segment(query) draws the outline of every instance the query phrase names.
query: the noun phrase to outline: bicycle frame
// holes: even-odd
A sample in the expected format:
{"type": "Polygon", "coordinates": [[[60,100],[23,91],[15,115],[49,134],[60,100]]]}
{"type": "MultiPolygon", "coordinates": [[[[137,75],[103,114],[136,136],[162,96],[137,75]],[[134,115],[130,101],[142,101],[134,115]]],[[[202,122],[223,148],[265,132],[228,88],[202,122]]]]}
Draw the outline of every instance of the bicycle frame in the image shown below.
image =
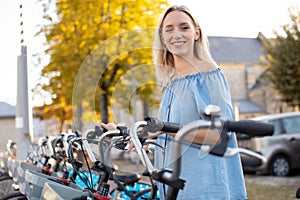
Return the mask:
{"type": "MultiPolygon", "coordinates": [[[[227,132],[227,128],[223,130],[223,121],[216,117],[212,121],[198,120],[185,125],[178,131],[174,138],[174,144],[173,148],[174,156],[174,160],[172,172],[164,169],[159,169],[155,168],[146,153],[140,141],[137,133],[137,129],[141,126],[147,126],[148,121],[140,121],[133,124],[130,129],[130,133],[131,139],[135,147],[141,161],[151,175],[154,180],[160,181],[169,185],[166,199],[176,199],[178,194],[179,190],[184,188],[185,180],[180,179],[181,167],[181,160],[182,148],[181,150],[182,141],[192,132],[201,129],[213,130],[219,133],[219,138],[215,138],[214,142],[220,139],[222,140],[218,143],[210,144],[206,144],[205,138],[209,138],[211,136],[208,134],[203,136],[204,139],[202,145],[204,150],[209,153],[219,156],[226,156],[224,157],[232,156],[238,153],[245,153],[256,157],[265,161],[265,159],[260,155],[254,152],[245,149],[239,148],[228,148],[227,146],[229,138],[230,133],[227,132]]],[[[211,138],[207,140],[211,143],[211,139],[211,138]]]]}

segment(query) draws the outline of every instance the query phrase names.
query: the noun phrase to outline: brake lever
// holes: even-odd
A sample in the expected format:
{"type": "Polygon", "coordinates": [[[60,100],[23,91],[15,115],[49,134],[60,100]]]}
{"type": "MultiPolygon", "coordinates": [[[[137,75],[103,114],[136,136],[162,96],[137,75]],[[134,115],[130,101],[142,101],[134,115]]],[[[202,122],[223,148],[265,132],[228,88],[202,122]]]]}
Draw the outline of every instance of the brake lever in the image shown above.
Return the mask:
{"type": "Polygon", "coordinates": [[[247,149],[238,147],[239,148],[236,148],[239,153],[241,153],[251,156],[261,159],[264,164],[265,162],[266,164],[267,160],[265,157],[258,153],[251,151],[247,149]]]}
{"type": "MultiPolygon", "coordinates": [[[[255,157],[261,160],[265,163],[267,162],[267,159],[263,156],[255,152],[251,151],[250,150],[238,147],[236,148],[227,147],[226,150],[223,155],[220,156],[225,157],[230,157],[240,153],[255,157]]],[[[212,148],[210,145],[201,145],[201,150],[207,153],[210,153],[212,148]]]]}

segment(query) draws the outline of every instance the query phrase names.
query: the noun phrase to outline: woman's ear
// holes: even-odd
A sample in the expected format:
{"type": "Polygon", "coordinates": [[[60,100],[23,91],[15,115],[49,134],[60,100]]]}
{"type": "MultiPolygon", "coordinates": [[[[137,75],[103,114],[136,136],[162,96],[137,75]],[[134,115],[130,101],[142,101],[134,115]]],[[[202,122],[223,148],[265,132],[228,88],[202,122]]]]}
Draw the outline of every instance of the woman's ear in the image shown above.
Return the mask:
{"type": "Polygon", "coordinates": [[[195,31],[195,35],[194,38],[195,36],[194,40],[198,40],[201,35],[201,32],[200,27],[196,27],[195,31]]]}

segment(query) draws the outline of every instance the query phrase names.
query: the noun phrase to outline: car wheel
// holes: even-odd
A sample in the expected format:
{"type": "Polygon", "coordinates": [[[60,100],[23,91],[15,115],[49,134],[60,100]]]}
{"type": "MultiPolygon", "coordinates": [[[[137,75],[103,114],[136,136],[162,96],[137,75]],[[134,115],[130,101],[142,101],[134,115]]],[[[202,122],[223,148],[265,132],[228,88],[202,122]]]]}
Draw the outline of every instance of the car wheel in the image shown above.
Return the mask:
{"type": "Polygon", "coordinates": [[[290,164],[288,159],[287,156],[281,155],[276,155],[271,161],[269,166],[269,170],[270,174],[277,176],[287,176],[290,172],[290,164]]]}

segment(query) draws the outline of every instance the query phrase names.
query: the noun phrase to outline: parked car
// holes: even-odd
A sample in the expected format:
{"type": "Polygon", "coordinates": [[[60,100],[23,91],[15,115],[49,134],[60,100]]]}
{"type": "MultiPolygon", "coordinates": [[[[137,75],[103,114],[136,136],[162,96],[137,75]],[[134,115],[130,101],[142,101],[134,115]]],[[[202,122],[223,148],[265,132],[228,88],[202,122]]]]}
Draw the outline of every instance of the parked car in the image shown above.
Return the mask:
{"type": "Polygon", "coordinates": [[[255,118],[251,118],[251,120],[256,120],[262,122],[269,123],[274,125],[274,133],[272,136],[258,137],[250,137],[246,135],[242,134],[237,134],[239,146],[245,148],[252,150],[261,154],[266,157],[267,161],[266,163],[263,163],[259,160],[249,156],[241,155],[241,159],[243,167],[244,172],[250,172],[255,173],[257,172],[266,173],[277,176],[286,176],[290,174],[291,170],[295,169],[300,168],[300,112],[291,112],[287,113],[274,114],[261,116],[255,118]]]}

